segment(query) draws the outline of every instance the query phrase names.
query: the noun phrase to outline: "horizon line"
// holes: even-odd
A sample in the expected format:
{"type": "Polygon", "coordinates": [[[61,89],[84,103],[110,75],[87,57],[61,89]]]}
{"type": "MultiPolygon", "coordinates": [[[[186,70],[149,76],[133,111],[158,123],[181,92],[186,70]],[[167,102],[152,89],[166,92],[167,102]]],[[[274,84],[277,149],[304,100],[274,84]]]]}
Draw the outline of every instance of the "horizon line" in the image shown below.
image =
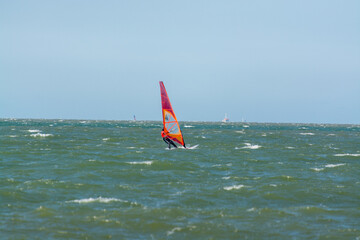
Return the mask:
{"type": "MultiPolygon", "coordinates": [[[[319,125],[324,125],[322,124],[331,125],[360,125],[360,123],[325,123],[303,122],[268,122],[246,121],[232,121],[225,123],[223,123],[220,119],[219,121],[201,120],[182,120],[184,121],[179,121],[179,123],[184,122],[193,122],[214,123],[222,123],[225,125],[233,123],[254,124],[298,124],[319,125]]],[[[15,118],[11,117],[7,118],[0,117],[0,120],[58,120],[79,121],[116,121],[137,122],[161,122],[161,120],[153,120],[149,119],[145,120],[137,119],[138,120],[133,120],[127,119],[129,120],[121,119],[95,119],[67,118],[25,118],[21,117],[19,118],[15,118]]]]}

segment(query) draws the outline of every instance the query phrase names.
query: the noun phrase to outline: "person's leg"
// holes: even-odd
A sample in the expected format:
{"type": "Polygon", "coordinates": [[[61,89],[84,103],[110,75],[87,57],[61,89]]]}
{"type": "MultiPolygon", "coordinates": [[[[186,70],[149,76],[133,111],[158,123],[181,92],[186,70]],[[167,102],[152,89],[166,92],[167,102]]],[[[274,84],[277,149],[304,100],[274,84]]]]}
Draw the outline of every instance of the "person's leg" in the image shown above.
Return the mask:
{"type": "Polygon", "coordinates": [[[174,148],[178,148],[177,147],[173,141],[171,140],[170,139],[170,143],[173,147],[174,145],[174,148]]]}

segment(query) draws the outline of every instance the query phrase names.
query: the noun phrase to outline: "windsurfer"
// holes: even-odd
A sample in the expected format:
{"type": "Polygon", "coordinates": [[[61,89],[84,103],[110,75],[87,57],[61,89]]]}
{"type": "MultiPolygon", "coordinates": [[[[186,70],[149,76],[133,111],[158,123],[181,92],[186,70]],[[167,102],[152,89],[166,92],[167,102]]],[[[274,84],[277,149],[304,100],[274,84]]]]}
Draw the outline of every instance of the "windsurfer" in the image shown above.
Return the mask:
{"type": "Polygon", "coordinates": [[[167,134],[165,133],[164,128],[163,128],[161,132],[161,135],[165,143],[168,144],[168,148],[171,149],[171,145],[176,148],[177,148],[177,147],[172,140],[168,138],[167,134]]]}

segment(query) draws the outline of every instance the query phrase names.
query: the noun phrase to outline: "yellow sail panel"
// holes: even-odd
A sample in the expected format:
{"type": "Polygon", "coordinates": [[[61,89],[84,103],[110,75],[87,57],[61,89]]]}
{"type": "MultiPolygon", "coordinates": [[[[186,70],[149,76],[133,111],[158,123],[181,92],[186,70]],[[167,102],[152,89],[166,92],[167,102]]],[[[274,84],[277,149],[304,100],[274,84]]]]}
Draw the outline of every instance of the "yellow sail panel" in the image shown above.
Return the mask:
{"type": "Polygon", "coordinates": [[[182,145],[184,145],[184,141],[180,129],[178,122],[175,115],[171,112],[167,110],[163,109],[163,118],[164,130],[170,139],[182,145]]]}

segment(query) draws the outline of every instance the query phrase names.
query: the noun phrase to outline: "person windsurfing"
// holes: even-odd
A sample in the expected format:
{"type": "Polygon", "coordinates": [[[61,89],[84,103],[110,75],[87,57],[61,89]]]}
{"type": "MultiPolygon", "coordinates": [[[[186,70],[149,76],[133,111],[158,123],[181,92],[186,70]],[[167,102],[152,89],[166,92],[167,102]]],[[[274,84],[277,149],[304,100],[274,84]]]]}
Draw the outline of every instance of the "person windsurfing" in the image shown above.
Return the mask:
{"type": "Polygon", "coordinates": [[[169,138],[168,137],[164,130],[164,128],[162,128],[161,135],[163,139],[163,140],[167,145],[168,143],[168,148],[171,149],[171,145],[176,148],[177,148],[177,147],[173,141],[169,138]]]}

